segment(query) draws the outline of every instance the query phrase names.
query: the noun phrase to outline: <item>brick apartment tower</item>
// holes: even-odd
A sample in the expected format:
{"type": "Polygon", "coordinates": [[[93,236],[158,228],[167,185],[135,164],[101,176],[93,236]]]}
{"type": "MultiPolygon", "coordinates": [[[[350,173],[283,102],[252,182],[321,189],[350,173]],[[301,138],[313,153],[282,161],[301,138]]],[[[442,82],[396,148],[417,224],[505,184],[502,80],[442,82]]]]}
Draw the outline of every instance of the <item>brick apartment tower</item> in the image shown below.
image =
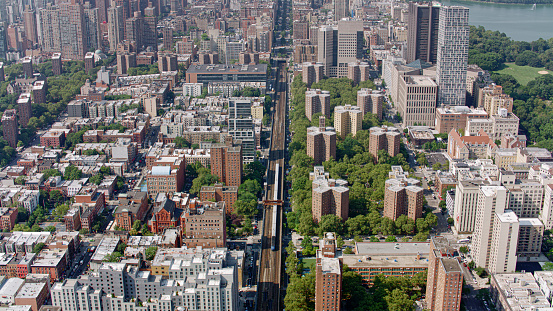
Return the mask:
{"type": "Polygon", "coordinates": [[[22,62],[23,71],[27,79],[29,79],[33,77],[33,71],[32,58],[30,57],[25,57],[22,62]]]}
{"type": "Polygon", "coordinates": [[[62,64],[61,57],[61,53],[54,53],[52,56],[52,68],[54,75],[61,75],[62,71],[62,64]]]}
{"type": "Polygon", "coordinates": [[[395,179],[387,179],[385,186],[384,205],[383,216],[391,219],[395,221],[400,215],[406,215],[415,221],[418,218],[422,217],[423,202],[424,196],[423,192],[424,192],[423,188],[413,185],[409,185],[406,181],[395,179]]]}
{"type": "Polygon", "coordinates": [[[342,268],[339,258],[334,258],[333,248],[334,249],[333,243],[334,233],[326,233],[325,238],[321,242],[321,247],[317,252],[316,267],[315,310],[322,311],[337,311],[341,310],[341,302],[342,268]]]}
{"type": "Polygon", "coordinates": [[[13,148],[17,147],[18,140],[18,136],[17,113],[15,109],[10,109],[5,111],[2,117],[2,122],[4,139],[7,141],[9,146],[13,148]]]}
{"type": "Polygon", "coordinates": [[[458,311],[460,308],[461,296],[463,284],[463,274],[459,262],[455,257],[459,255],[456,250],[450,247],[446,239],[442,237],[433,237],[430,244],[429,263],[427,281],[426,297],[427,309],[435,311],[458,311]]]}
{"type": "Polygon", "coordinates": [[[400,151],[400,145],[401,135],[398,130],[394,128],[382,127],[374,127],[370,129],[369,144],[369,151],[375,158],[378,162],[378,150],[386,150],[391,157],[396,156],[400,151]]]}
{"type": "Polygon", "coordinates": [[[243,165],[242,162],[242,151],[240,146],[215,145],[211,149],[210,156],[211,154],[211,174],[219,177],[219,182],[223,183],[227,186],[234,186],[239,187],[241,184],[241,177],[243,165]]]}
{"type": "Polygon", "coordinates": [[[331,118],[330,103],[330,91],[323,91],[319,89],[308,89],[305,93],[305,113],[307,118],[311,121],[313,115],[317,113],[321,113],[327,118],[331,118]]]}
{"type": "Polygon", "coordinates": [[[331,157],[336,159],[336,133],[333,128],[326,128],[324,122],[325,117],[321,115],[320,119],[320,123],[319,127],[309,127],[307,130],[307,155],[313,158],[315,165],[321,165],[325,161],[329,161],[331,157]],[[321,124],[321,119],[322,121],[322,127],[321,124]]]}
{"type": "Polygon", "coordinates": [[[384,96],[382,92],[370,89],[364,88],[357,91],[357,105],[361,110],[364,117],[368,113],[376,114],[378,121],[382,119],[383,106],[384,100],[384,96]]]}
{"type": "Polygon", "coordinates": [[[94,67],[94,53],[92,52],[87,52],[84,59],[85,68],[85,72],[89,75],[94,67]]]}
{"type": "Polygon", "coordinates": [[[22,127],[26,127],[28,123],[28,122],[32,115],[31,98],[30,94],[28,93],[24,93],[19,96],[19,97],[17,101],[18,112],[19,118],[19,123],[22,127]]]}

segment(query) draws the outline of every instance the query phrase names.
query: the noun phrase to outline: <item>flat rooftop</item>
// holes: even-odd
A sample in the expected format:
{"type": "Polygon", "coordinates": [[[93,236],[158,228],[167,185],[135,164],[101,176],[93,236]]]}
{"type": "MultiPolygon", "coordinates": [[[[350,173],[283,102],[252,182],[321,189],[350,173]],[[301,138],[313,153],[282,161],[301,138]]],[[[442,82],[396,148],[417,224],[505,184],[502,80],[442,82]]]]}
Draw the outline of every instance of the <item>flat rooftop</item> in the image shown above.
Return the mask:
{"type": "Polygon", "coordinates": [[[265,74],[267,70],[267,64],[249,65],[241,65],[207,64],[202,65],[196,64],[197,65],[192,65],[188,68],[187,73],[202,74],[214,74],[229,73],[248,74],[261,73],[265,74]]]}
{"type": "Polygon", "coordinates": [[[382,256],[399,256],[414,255],[412,256],[421,255],[427,255],[430,250],[430,243],[424,242],[360,242],[356,243],[357,255],[382,256]]]}

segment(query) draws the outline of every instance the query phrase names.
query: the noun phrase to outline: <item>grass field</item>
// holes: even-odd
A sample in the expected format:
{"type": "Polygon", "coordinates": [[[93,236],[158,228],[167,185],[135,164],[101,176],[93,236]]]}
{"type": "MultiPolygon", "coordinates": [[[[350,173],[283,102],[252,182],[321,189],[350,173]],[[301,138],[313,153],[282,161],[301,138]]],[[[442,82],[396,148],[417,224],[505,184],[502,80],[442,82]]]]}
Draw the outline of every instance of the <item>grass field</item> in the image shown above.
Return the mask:
{"type": "Polygon", "coordinates": [[[507,74],[511,75],[522,85],[526,85],[530,81],[540,76],[539,71],[548,71],[550,75],[552,72],[547,70],[544,68],[538,68],[527,66],[519,66],[514,63],[506,63],[505,66],[507,67],[495,72],[501,74],[507,74]]]}
{"type": "Polygon", "coordinates": [[[306,259],[302,259],[303,265],[304,263],[304,268],[311,268],[311,266],[314,268],[316,261],[316,259],[312,258],[308,258],[306,259]]]}

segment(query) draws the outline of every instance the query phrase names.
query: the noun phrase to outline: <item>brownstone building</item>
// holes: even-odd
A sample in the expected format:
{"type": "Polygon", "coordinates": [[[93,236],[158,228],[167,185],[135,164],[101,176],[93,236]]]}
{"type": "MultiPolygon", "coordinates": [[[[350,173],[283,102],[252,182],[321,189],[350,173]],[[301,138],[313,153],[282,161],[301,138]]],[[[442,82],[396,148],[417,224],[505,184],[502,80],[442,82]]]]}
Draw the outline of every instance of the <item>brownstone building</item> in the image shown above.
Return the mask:
{"type": "Polygon", "coordinates": [[[374,127],[370,129],[369,144],[369,152],[374,156],[376,161],[378,161],[378,150],[386,150],[390,157],[396,156],[400,151],[400,147],[401,135],[397,129],[392,127],[382,126],[384,127],[374,127]]]}
{"type": "Polygon", "coordinates": [[[427,281],[426,296],[427,309],[439,311],[458,311],[460,308],[462,288],[463,288],[463,274],[458,258],[459,255],[456,249],[452,248],[446,238],[438,236],[432,238],[430,244],[430,249],[427,281]]]}
{"type": "Polygon", "coordinates": [[[228,186],[232,186],[239,187],[241,184],[241,179],[243,166],[242,161],[242,150],[240,146],[236,146],[236,147],[219,144],[212,146],[210,151],[211,165],[211,174],[219,177],[219,182],[223,183],[228,186]]]}
{"type": "Polygon", "coordinates": [[[315,165],[320,165],[324,162],[330,160],[330,158],[336,159],[336,133],[334,128],[324,126],[324,116],[321,116],[320,123],[322,122],[322,127],[311,127],[307,128],[307,155],[313,158],[315,165]]]}
{"type": "Polygon", "coordinates": [[[0,229],[4,231],[8,230],[8,232],[12,230],[16,222],[18,214],[18,209],[16,208],[0,208],[0,229]]]}
{"type": "Polygon", "coordinates": [[[195,200],[191,200],[187,209],[183,212],[181,221],[182,225],[183,244],[190,248],[201,246],[205,248],[226,247],[226,223],[225,202],[202,202],[195,200]]]}
{"type": "Polygon", "coordinates": [[[229,187],[224,185],[220,183],[217,183],[213,186],[203,186],[200,191],[200,195],[199,196],[201,201],[225,202],[226,210],[226,214],[229,215],[233,213],[234,209],[234,203],[238,198],[238,187],[234,186],[229,187]]]}
{"type": "Polygon", "coordinates": [[[114,213],[115,219],[119,227],[125,230],[130,231],[132,228],[133,223],[137,220],[143,221],[144,217],[148,210],[148,197],[146,192],[139,192],[131,191],[124,194],[119,195],[119,204],[116,211],[114,213]]]}

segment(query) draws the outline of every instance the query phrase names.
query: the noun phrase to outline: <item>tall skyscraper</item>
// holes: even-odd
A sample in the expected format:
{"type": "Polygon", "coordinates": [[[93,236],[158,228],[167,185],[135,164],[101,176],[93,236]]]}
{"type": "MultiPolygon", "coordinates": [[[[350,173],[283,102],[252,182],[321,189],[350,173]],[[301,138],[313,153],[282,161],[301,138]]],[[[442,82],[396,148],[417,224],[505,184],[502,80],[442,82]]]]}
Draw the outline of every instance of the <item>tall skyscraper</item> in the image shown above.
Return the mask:
{"type": "Polygon", "coordinates": [[[120,6],[111,6],[108,10],[108,32],[109,48],[110,52],[115,52],[117,49],[117,45],[123,40],[125,35],[124,30],[125,21],[123,13],[123,8],[120,6]]]}
{"type": "Polygon", "coordinates": [[[107,16],[107,10],[111,1],[105,0],[95,0],[96,9],[97,7],[98,9],[98,19],[100,24],[108,21],[107,16]]]}
{"type": "Polygon", "coordinates": [[[22,127],[26,127],[30,118],[32,117],[32,113],[31,98],[30,93],[24,93],[19,96],[19,97],[17,101],[17,107],[19,118],[19,123],[22,127]]]}
{"type": "Polygon", "coordinates": [[[0,22],[0,58],[6,59],[6,54],[8,50],[7,41],[7,37],[6,26],[4,22],[0,22]]]}
{"type": "Polygon", "coordinates": [[[158,48],[157,21],[157,17],[155,13],[155,8],[150,6],[144,9],[144,20],[143,24],[144,34],[143,42],[145,47],[151,47],[156,52],[158,48]]]}
{"type": "Polygon", "coordinates": [[[410,63],[418,59],[431,63],[436,63],[437,57],[438,36],[439,26],[439,17],[440,7],[432,5],[432,2],[424,3],[409,2],[408,29],[408,34],[406,56],[407,63],[410,63]]]}
{"type": "Polygon", "coordinates": [[[18,129],[16,113],[17,113],[15,109],[5,110],[1,120],[2,122],[4,139],[7,141],[9,146],[13,148],[17,148],[18,138],[18,129]]]}
{"type": "Polygon", "coordinates": [[[343,18],[348,17],[351,15],[349,9],[349,0],[334,0],[334,20],[339,21],[343,18]]]}
{"type": "Polygon", "coordinates": [[[85,28],[88,35],[88,43],[87,50],[96,50],[102,47],[101,43],[102,37],[100,30],[99,10],[98,8],[93,8],[89,2],[85,2],[84,7],[85,28]]]}
{"type": "Polygon", "coordinates": [[[125,40],[134,41],[138,50],[143,50],[143,19],[139,12],[134,12],[134,16],[126,20],[125,35],[125,40]]]}
{"type": "Polygon", "coordinates": [[[468,60],[469,21],[469,9],[464,7],[456,6],[445,6],[440,8],[439,29],[438,42],[437,65],[438,105],[465,105],[466,99],[466,80],[468,60]]]}
{"type": "Polygon", "coordinates": [[[361,58],[363,53],[363,21],[340,20],[337,26],[324,26],[320,28],[318,38],[318,62],[325,64],[325,75],[331,77],[346,77],[348,74],[348,63],[354,62],[361,58]]]}
{"type": "Polygon", "coordinates": [[[173,44],[173,28],[171,27],[167,27],[163,28],[163,46],[165,50],[172,50],[173,44]]]}
{"type": "Polygon", "coordinates": [[[52,6],[49,2],[44,8],[39,11],[40,20],[41,26],[41,33],[42,41],[41,45],[44,52],[53,52],[57,53],[61,52],[61,46],[60,23],[60,11],[58,6],[52,6]]]}
{"type": "Polygon", "coordinates": [[[38,42],[37,27],[37,22],[36,18],[35,11],[27,7],[23,14],[25,30],[25,32],[27,39],[31,41],[33,44],[37,44],[38,42]]]}
{"type": "Polygon", "coordinates": [[[86,33],[85,16],[83,8],[81,4],[75,2],[75,0],[71,0],[71,2],[64,3],[60,3],[60,23],[61,45],[61,49],[62,57],[66,59],[79,60],[83,60],[85,54],[87,50],[88,42],[88,34],[86,33]]]}

